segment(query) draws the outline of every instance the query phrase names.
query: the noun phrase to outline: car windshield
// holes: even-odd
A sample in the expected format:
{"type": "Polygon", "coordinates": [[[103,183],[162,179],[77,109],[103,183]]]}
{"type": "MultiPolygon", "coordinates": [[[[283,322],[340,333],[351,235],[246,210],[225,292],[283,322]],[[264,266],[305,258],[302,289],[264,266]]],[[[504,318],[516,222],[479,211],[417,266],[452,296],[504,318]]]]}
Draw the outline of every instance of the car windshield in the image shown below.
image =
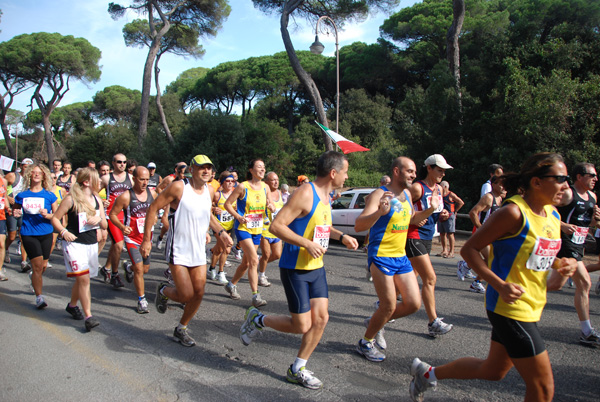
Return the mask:
{"type": "Polygon", "coordinates": [[[354,195],[352,194],[342,194],[338,199],[334,201],[332,205],[332,209],[348,209],[352,200],[354,195]]]}

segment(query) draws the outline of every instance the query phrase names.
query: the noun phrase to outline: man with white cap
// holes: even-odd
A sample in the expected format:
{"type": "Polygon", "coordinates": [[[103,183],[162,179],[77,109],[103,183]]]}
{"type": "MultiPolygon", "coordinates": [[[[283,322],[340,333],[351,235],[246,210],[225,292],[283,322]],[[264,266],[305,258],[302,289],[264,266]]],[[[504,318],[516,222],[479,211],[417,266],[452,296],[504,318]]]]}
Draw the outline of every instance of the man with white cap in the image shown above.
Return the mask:
{"type": "MultiPolygon", "coordinates": [[[[214,193],[212,186],[208,185],[214,166],[206,155],[196,155],[190,163],[191,177],[171,183],[152,203],[147,211],[147,216],[155,217],[159,209],[170,206],[169,221],[169,230],[167,236],[166,258],[172,275],[175,286],[171,288],[165,281],[157,284],[155,304],[158,312],[164,314],[169,300],[185,304],[184,311],[179,324],[174,330],[173,339],[188,347],[194,346],[196,342],[187,332],[188,324],[199,309],[204,293],[206,278],[206,234],[209,227],[213,230],[219,242],[223,242],[225,246],[231,246],[234,242],[211,212],[214,193]]],[[[143,258],[148,258],[152,247],[151,236],[154,219],[146,219],[143,239],[140,249],[143,258]]]]}
{"type": "Polygon", "coordinates": [[[439,218],[446,219],[450,213],[443,206],[442,190],[439,185],[445,175],[445,169],[453,169],[441,154],[433,154],[426,159],[419,175],[420,180],[413,183],[410,188],[411,197],[416,212],[425,211],[421,216],[425,220],[417,225],[411,224],[408,230],[406,249],[406,253],[414,269],[422,279],[422,301],[429,319],[428,330],[429,336],[434,337],[447,333],[452,329],[452,325],[444,323],[441,318],[437,316],[435,301],[435,292],[436,275],[429,256],[437,222],[439,218]]]}
{"type": "Polygon", "coordinates": [[[155,191],[159,184],[162,180],[162,177],[157,173],[156,172],[156,165],[154,162],[150,162],[149,164],[148,162],[147,168],[149,172],[150,178],[147,186],[150,190],[154,190],[155,191]]]}

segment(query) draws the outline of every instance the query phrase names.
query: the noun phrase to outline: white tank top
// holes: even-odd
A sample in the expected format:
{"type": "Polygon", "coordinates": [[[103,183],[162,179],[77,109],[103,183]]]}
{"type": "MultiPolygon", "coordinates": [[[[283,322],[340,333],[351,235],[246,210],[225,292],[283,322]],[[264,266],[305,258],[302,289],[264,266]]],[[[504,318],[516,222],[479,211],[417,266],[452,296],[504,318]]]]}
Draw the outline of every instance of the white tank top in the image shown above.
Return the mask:
{"type": "Polygon", "coordinates": [[[209,190],[207,185],[205,185],[202,194],[197,194],[189,183],[184,184],[183,193],[177,209],[174,213],[169,216],[169,221],[170,225],[167,237],[166,254],[167,263],[189,267],[194,267],[206,264],[206,253],[205,248],[206,236],[209,226],[212,204],[209,190]]]}

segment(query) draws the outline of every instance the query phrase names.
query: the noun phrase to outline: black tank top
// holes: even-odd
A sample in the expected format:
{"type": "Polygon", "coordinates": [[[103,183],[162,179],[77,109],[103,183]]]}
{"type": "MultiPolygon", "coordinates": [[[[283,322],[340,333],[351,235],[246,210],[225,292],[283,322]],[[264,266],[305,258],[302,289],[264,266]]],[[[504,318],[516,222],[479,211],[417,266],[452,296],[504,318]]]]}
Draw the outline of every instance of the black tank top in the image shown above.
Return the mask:
{"type": "Polygon", "coordinates": [[[570,204],[557,208],[561,216],[561,220],[566,223],[573,224],[582,227],[588,227],[592,220],[595,203],[592,193],[587,190],[588,200],[584,200],[577,192],[574,187],[570,186],[573,194],[573,198],[570,204]]]}
{"type": "Polygon", "coordinates": [[[62,188],[67,192],[69,192],[71,187],[71,179],[72,175],[70,175],[68,176],[68,180],[65,182],[61,180],[64,176],[65,175],[62,175],[57,178],[56,185],[62,188]]]}
{"type": "Polygon", "coordinates": [[[479,216],[480,223],[483,224],[496,210],[500,208],[500,205],[496,202],[496,198],[493,193],[488,193],[492,195],[492,206],[486,211],[481,212],[479,216]]]}
{"type": "MultiPolygon", "coordinates": [[[[78,238],[73,242],[83,244],[97,244],[97,233],[95,229],[80,232],[80,219],[79,214],[75,210],[73,205],[69,210],[67,214],[68,218],[67,230],[76,236],[78,238]]],[[[96,197],[94,195],[95,204],[95,208],[98,212],[100,206],[96,197]]],[[[82,219],[84,219],[85,213],[83,213],[82,219]]]]}
{"type": "Polygon", "coordinates": [[[160,181],[160,175],[156,173],[150,177],[149,180],[147,187],[150,189],[156,189],[160,181]]]}

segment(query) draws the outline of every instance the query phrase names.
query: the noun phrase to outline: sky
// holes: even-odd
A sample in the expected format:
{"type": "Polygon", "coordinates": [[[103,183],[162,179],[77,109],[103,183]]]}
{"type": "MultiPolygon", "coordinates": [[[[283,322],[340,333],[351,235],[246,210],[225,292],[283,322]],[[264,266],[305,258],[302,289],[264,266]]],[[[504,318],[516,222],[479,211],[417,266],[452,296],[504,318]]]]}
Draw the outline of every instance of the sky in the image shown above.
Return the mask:
{"type": "MultiPolygon", "coordinates": [[[[87,84],[79,81],[71,82],[69,91],[59,106],[91,100],[95,93],[110,85],[120,85],[128,88],[141,90],[143,69],[148,49],[126,47],[122,35],[123,26],[134,19],[142,17],[131,11],[116,21],[109,16],[107,11],[109,0],[1,0],[0,7],[2,14],[0,25],[0,43],[21,34],[40,32],[53,32],[85,38],[102,52],[100,63],[102,73],[101,78],[97,83],[87,84]]],[[[169,54],[162,56],[160,63],[160,83],[162,91],[184,71],[196,67],[211,68],[221,63],[277,53],[285,50],[279,28],[279,19],[277,15],[269,16],[254,8],[251,0],[228,0],[232,11],[215,38],[202,38],[201,43],[207,53],[200,59],[186,58],[169,54]]],[[[382,13],[369,17],[364,23],[347,25],[339,33],[340,47],[356,42],[375,43],[379,35],[379,28],[386,17],[382,13]]],[[[295,50],[308,50],[314,39],[314,28],[303,21],[298,21],[298,26],[293,28],[291,20],[289,30],[295,50]]],[[[17,95],[11,108],[28,113],[31,93],[17,95]]],[[[319,39],[325,46],[324,55],[331,56],[335,55],[335,38],[333,34],[327,36],[320,34],[319,39]]],[[[414,4],[415,0],[407,0],[396,10],[414,4]]],[[[126,0],[122,0],[119,4],[131,4],[126,0]]],[[[157,93],[153,87],[151,94],[157,93]]]]}

